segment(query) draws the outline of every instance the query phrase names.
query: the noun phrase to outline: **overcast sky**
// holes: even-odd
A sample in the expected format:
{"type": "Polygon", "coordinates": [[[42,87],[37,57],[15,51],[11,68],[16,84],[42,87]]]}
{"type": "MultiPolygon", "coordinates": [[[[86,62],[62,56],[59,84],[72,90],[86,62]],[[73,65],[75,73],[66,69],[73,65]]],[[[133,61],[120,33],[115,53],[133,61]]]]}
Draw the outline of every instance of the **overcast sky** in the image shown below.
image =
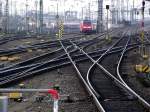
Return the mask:
{"type": "MultiPolygon", "coordinates": [[[[86,11],[87,8],[88,10],[89,2],[91,6],[91,10],[95,10],[95,11],[97,10],[97,6],[96,1],[98,0],[58,0],[58,1],[59,11],[64,12],[62,11],[68,10],[72,10],[81,12],[83,7],[86,11]]],[[[26,0],[9,0],[9,4],[12,4],[13,7],[10,7],[10,11],[12,9],[14,13],[15,5],[16,4],[18,14],[19,13],[25,13],[25,8],[26,10],[25,3],[26,5],[26,0]]],[[[43,0],[44,8],[44,12],[53,11],[57,12],[56,11],[57,9],[57,2],[56,2],[57,0],[43,0]]],[[[28,0],[29,7],[27,8],[30,10],[35,10],[35,2],[38,1],[39,3],[39,0],[28,0]]],[[[135,8],[136,6],[141,7],[141,1],[143,0],[134,0],[135,2],[135,8]]],[[[103,0],[104,2],[104,9],[106,4],[111,4],[110,1],[112,0],[103,0]]],[[[133,3],[133,0],[129,0],[129,7],[131,7],[133,3]]],[[[7,0],[0,0],[1,1],[4,3],[7,0]]],[[[126,1],[128,0],[123,0],[126,1]]],[[[38,8],[39,10],[39,7],[38,8]]]]}

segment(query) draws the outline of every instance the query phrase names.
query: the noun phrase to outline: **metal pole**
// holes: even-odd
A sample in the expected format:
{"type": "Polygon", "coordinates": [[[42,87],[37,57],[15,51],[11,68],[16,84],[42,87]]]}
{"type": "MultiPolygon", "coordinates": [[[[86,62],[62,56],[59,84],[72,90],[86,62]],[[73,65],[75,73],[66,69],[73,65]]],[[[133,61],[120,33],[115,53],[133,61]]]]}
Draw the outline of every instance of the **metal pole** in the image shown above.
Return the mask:
{"type": "Polygon", "coordinates": [[[124,0],[121,0],[121,10],[122,22],[124,19],[124,0]]]}
{"type": "Polygon", "coordinates": [[[108,32],[109,34],[108,29],[108,8],[107,11],[107,33],[109,36],[108,32]]]}
{"type": "Polygon", "coordinates": [[[107,38],[105,38],[109,41],[111,41],[111,38],[109,37],[108,24],[108,15],[109,5],[106,5],[107,15],[107,38]]]}
{"type": "MultiPolygon", "coordinates": [[[[2,4],[1,0],[0,1],[0,20],[1,20],[3,15],[2,12],[2,4]]],[[[0,33],[2,29],[2,23],[0,23],[0,33]]]]}
{"type": "Polygon", "coordinates": [[[57,9],[56,22],[57,28],[56,32],[58,33],[59,29],[59,21],[58,8],[58,0],[57,1],[57,9]]]}
{"type": "Polygon", "coordinates": [[[117,25],[119,23],[120,19],[120,12],[119,5],[120,7],[119,2],[119,0],[117,0],[116,6],[117,8],[117,25]]]}
{"type": "Polygon", "coordinates": [[[5,13],[5,33],[6,33],[10,32],[7,30],[9,30],[8,25],[9,27],[9,9],[8,2],[10,1],[6,0],[5,13]]]}
{"type": "Polygon", "coordinates": [[[51,94],[54,100],[53,108],[53,112],[58,112],[58,106],[59,94],[56,90],[50,89],[0,89],[0,93],[16,93],[21,92],[19,93],[24,93],[28,92],[28,93],[32,92],[36,92],[47,93],[51,94]]]}
{"type": "Polygon", "coordinates": [[[112,24],[114,24],[114,20],[115,18],[114,19],[115,15],[114,17],[115,13],[115,9],[114,4],[114,0],[111,0],[111,4],[112,12],[112,24]]]}
{"type": "Polygon", "coordinates": [[[84,12],[83,11],[83,6],[82,9],[82,22],[84,18],[83,17],[84,12]]]}
{"type": "Polygon", "coordinates": [[[89,10],[88,8],[89,12],[89,21],[91,19],[91,15],[90,6],[90,2],[89,5],[89,10]]]}
{"type": "MultiPolygon", "coordinates": [[[[14,3],[14,9],[15,7],[14,11],[16,12],[14,12],[15,18],[16,21],[17,19],[17,12],[16,1],[14,3]]],[[[16,27],[15,25],[16,32],[17,34],[18,28],[18,23],[16,27]]]]}
{"type": "Polygon", "coordinates": [[[35,3],[36,13],[35,17],[36,21],[36,26],[35,24],[36,29],[36,33],[38,33],[38,8],[37,10],[38,6],[37,8],[38,4],[38,1],[36,0],[35,3]]]}
{"type": "Polygon", "coordinates": [[[28,10],[28,0],[26,0],[26,32],[28,35],[29,31],[29,23],[28,10]]]}
{"type": "Polygon", "coordinates": [[[128,18],[129,14],[128,15],[129,9],[128,11],[129,0],[127,0],[127,20],[128,22],[128,18]]]}
{"type": "Polygon", "coordinates": [[[0,0],[0,17],[2,17],[2,1],[0,0]]]}
{"type": "Polygon", "coordinates": [[[6,96],[0,96],[0,112],[8,112],[8,97],[6,96]]]}
{"type": "Polygon", "coordinates": [[[63,9],[64,13],[63,11],[64,15],[63,13],[64,17],[64,22],[65,20],[65,9],[66,5],[65,0],[63,0],[63,4],[64,2],[63,6],[64,4],[63,9]]]}
{"type": "Polygon", "coordinates": [[[43,30],[43,0],[40,0],[40,32],[39,30],[40,34],[42,34],[43,30]]]}
{"type": "Polygon", "coordinates": [[[133,0],[133,21],[135,21],[135,1],[133,0]]]}
{"type": "Polygon", "coordinates": [[[145,1],[143,0],[142,3],[142,20],[141,24],[142,30],[141,36],[142,44],[141,46],[142,50],[142,55],[143,57],[145,53],[144,52],[144,15],[145,5],[145,1]]]}
{"type": "Polygon", "coordinates": [[[48,91],[49,90],[51,89],[0,89],[0,93],[11,93],[11,92],[15,93],[16,91],[16,93],[21,92],[21,93],[30,92],[43,92],[43,93],[48,91]]]}
{"type": "Polygon", "coordinates": [[[57,16],[58,14],[58,0],[57,1],[57,16]]]}

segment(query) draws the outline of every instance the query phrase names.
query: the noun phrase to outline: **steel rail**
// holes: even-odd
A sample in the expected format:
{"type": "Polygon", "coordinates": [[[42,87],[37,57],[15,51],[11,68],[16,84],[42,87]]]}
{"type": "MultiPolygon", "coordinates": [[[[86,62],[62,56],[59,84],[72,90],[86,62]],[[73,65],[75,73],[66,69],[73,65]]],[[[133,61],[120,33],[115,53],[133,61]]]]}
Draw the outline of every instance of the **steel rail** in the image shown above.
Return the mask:
{"type": "MultiPolygon", "coordinates": [[[[0,69],[0,71],[9,69],[10,68],[19,66],[27,63],[32,62],[35,60],[37,60],[41,58],[45,58],[44,57],[51,54],[55,52],[60,52],[58,51],[62,50],[62,48],[59,49],[48,53],[43,54],[39,56],[34,57],[25,61],[17,63],[18,64],[11,65],[5,68],[0,69]]],[[[104,33],[100,35],[95,37],[94,40],[104,35],[106,33],[104,33]]],[[[83,42],[78,43],[81,44],[83,44],[85,42],[89,42],[94,39],[89,39],[91,40],[87,40],[83,42]]],[[[71,46],[72,45],[68,46],[71,47],[71,46]]],[[[63,54],[62,56],[64,56],[63,54]]]]}
{"type": "Polygon", "coordinates": [[[90,74],[90,72],[97,62],[98,63],[108,52],[120,42],[123,38],[126,32],[124,32],[121,38],[117,41],[110,47],[97,59],[90,67],[87,73],[87,78],[86,78],[89,85],[93,91],[97,96],[97,97],[101,97],[100,96],[93,87],[91,83],[90,82],[89,78],[90,74]]]}
{"type": "MultiPolygon", "coordinates": [[[[92,57],[87,54],[84,50],[77,46],[76,46],[79,50],[80,48],[80,51],[84,53],[86,55],[88,56],[86,57],[90,57],[89,58],[92,62],[97,64],[99,68],[105,72],[108,76],[114,80],[114,82],[115,82],[123,88],[125,89],[138,98],[136,94],[134,94],[136,93],[132,91],[134,90],[132,90],[125,85],[123,84],[125,83],[123,83],[118,79],[114,76],[107,70],[101,65],[93,59],[92,58],[92,57]]],[[[145,105],[147,105],[147,108],[150,108],[150,105],[146,102],[145,101],[145,105]]],[[[141,97],[141,99],[142,99],[142,98],[141,97]]],[[[144,100],[144,99],[143,98],[143,100],[144,100]]]]}
{"type": "MultiPolygon", "coordinates": [[[[12,74],[16,72],[20,72],[18,71],[22,72],[21,71],[26,69],[27,67],[27,69],[33,67],[43,64],[54,63],[63,61],[67,60],[67,57],[59,57],[61,58],[56,57],[55,59],[50,60],[46,62],[39,63],[27,65],[19,67],[15,67],[14,69],[10,69],[3,71],[0,72],[0,77],[2,77],[2,75],[6,76],[8,74],[12,74]]],[[[95,57],[97,57],[101,55],[101,53],[105,52],[107,49],[104,49],[96,51],[87,53],[94,58],[95,57]]],[[[113,48],[111,53],[110,51],[109,54],[112,53],[119,52],[122,48],[122,46],[119,47],[113,48]]],[[[77,55],[73,56],[73,57],[75,60],[79,58],[83,58],[82,57],[84,58],[85,55],[84,54],[81,54],[77,55]]],[[[134,44],[132,45],[128,46],[130,47],[135,47],[138,45],[134,44]]]]}
{"type": "MultiPolygon", "coordinates": [[[[55,60],[52,62],[51,61],[48,63],[46,63],[42,65],[38,64],[41,66],[38,66],[34,69],[29,70],[31,71],[26,72],[27,75],[28,73],[28,77],[30,73],[31,75],[45,70],[48,69],[53,69],[55,68],[64,66],[70,64],[67,60],[69,59],[66,57],[61,59],[55,60]],[[57,65],[53,65],[53,64],[51,65],[50,63],[57,63],[57,65]],[[59,63],[62,62],[63,62],[62,64],[58,65],[58,61],[59,63]],[[45,67],[48,66],[48,68],[45,67]]],[[[5,84],[7,79],[10,79],[11,80],[15,78],[15,77],[19,79],[19,78],[27,76],[25,75],[21,74],[23,75],[18,74],[14,75],[16,74],[13,74],[13,71],[10,71],[10,73],[2,73],[5,74],[4,76],[0,78],[0,85],[5,84]],[[12,74],[10,74],[11,72],[12,74]]],[[[72,58],[76,61],[74,62],[80,62],[88,60],[88,58],[80,56],[81,57],[74,57],[72,58]]],[[[108,53],[108,54],[117,53],[115,52],[119,52],[123,49],[118,49],[120,50],[115,50],[108,53]]],[[[96,54],[98,55],[92,55],[92,59],[93,57],[94,59],[99,57],[101,54],[96,54]]],[[[132,49],[136,47],[136,46],[135,47],[131,47],[128,49],[132,49]]],[[[24,67],[31,68],[27,66],[26,66],[24,67]]],[[[25,68],[20,68],[21,70],[25,68]]],[[[34,68],[34,65],[33,66],[34,68]]],[[[18,72],[18,69],[17,70],[18,72]]]]}
{"type": "MultiPolygon", "coordinates": [[[[11,75],[12,77],[7,76],[1,79],[6,79],[7,81],[8,82],[18,78],[20,78],[27,75],[24,75],[25,73],[30,72],[36,68],[40,68],[38,67],[43,66],[43,64],[39,64],[39,65],[34,67],[33,65],[33,68],[30,69],[26,71],[21,73],[22,74],[17,75],[19,74],[13,75],[14,74],[11,75]],[[14,79],[9,79],[12,78],[14,79]],[[22,75],[22,76],[21,77],[21,75],[22,75]]],[[[2,81],[1,84],[6,83],[6,81],[2,81]]],[[[96,36],[96,38],[97,38],[97,37],[96,36]]],[[[93,42],[92,41],[92,43],[93,43],[93,42]]],[[[68,48],[69,48],[69,47],[68,46],[68,48]]],[[[22,69],[22,68],[21,67],[21,69],[22,69]]],[[[24,68],[23,67],[23,69],[24,69],[24,68]]]]}
{"type": "MultiPolygon", "coordinates": [[[[131,89],[123,79],[121,76],[120,71],[120,66],[124,56],[127,50],[126,51],[127,46],[126,44],[125,48],[122,53],[118,63],[117,66],[117,75],[120,80],[126,87],[127,89],[128,87],[128,91],[129,89],[131,93],[138,98],[139,102],[141,102],[145,108],[146,107],[148,109],[150,109],[150,104],[144,99],[139,95],[132,89],[131,89]]],[[[131,37],[130,38],[131,40],[131,37]]],[[[129,41],[128,42],[129,44],[129,41]]]]}
{"type": "Polygon", "coordinates": [[[97,106],[100,111],[101,109],[101,112],[105,112],[104,108],[103,108],[95,95],[92,91],[87,83],[83,77],[82,77],[81,73],[77,67],[75,63],[72,59],[70,55],[66,49],[61,41],[60,42],[60,43],[62,46],[67,55],[75,69],[76,69],[78,75],[83,82],[89,94],[93,96],[94,100],[95,101],[97,106]]]}

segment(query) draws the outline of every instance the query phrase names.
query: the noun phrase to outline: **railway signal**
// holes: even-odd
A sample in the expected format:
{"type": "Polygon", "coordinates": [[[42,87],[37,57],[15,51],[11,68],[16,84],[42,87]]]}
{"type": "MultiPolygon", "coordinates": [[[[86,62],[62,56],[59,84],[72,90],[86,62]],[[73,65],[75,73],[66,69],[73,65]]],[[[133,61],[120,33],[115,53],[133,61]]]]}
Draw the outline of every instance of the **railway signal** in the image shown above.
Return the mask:
{"type": "Polygon", "coordinates": [[[140,34],[142,44],[141,47],[141,54],[143,58],[144,58],[146,54],[145,53],[146,49],[145,51],[144,40],[144,35],[145,37],[144,30],[144,16],[145,4],[145,0],[143,0],[142,3],[142,15],[141,28],[142,32],[141,30],[141,36],[140,34]]]}
{"type": "Polygon", "coordinates": [[[108,15],[109,5],[106,5],[107,15],[107,32],[106,41],[107,39],[110,43],[111,39],[111,38],[109,34],[108,27],[108,15]]]}

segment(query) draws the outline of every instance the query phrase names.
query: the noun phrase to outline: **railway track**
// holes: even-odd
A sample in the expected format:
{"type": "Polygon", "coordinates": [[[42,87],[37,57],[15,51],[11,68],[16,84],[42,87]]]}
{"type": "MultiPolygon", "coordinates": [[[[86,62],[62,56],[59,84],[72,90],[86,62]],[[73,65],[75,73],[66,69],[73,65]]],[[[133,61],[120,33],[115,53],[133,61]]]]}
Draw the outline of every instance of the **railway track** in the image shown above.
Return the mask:
{"type": "MultiPolygon", "coordinates": [[[[1,73],[0,80],[1,80],[0,85],[6,84],[10,82],[18,80],[25,77],[36,73],[40,73],[47,70],[57,68],[59,66],[61,66],[69,64],[68,62],[64,63],[66,62],[64,61],[68,59],[63,57],[66,57],[61,48],[57,50],[49,53],[44,54],[40,56],[35,57],[26,61],[13,65],[2,69],[1,70],[0,75],[1,73]],[[60,54],[60,53],[63,55],[58,56],[56,56],[60,54]],[[42,59],[46,58],[45,61],[42,59]],[[56,64],[57,61],[57,66],[56,64]],[[48,56],[48,60],[47,58],[48,56]]],[[[77,45],[81,45],[84,49],[85,48],[91,44],[97,42],[97,38],[98,38],[104,35],[103,33],[102,35],[95,37],[91,42],[92,39],[83,42],[77,43],[77,45]],[[83,46],[84,43],[84,48],[83,46]]],[[[71,46],[67,47],[67,48],[72,54],[78,51],[71,46]]],[[[80,54],[79,50],[78,53],[80,54]]],[[[76,55],[75,57],[77,57],[76,55]]],[[[79,58],[78,59],[79,61],[79,58]]]]}
{"type": "MultiPolygon", "coordinates": [[[[56,47],[60,47],[60,45],[58,41],[59,40],[54,40],[56,41],[50,41],[39,43],[34,44],[30,45],[23,46],[19,46],[15,48],[7,49],[0,49],[0,56],[7,56],[16,54],[24,52],[27,52],[29,48],[30,49],[34,50],[41,49],[52,48],[56,47]]],[[[69,45],[68,40],[69,39],[64,39],[63,41],[66,47],[67,46],[69,45]]],[[[76,39],[71,39],[74,40],[76,39]]]]}
{"type": "MultiPolygon", "coordinates": [[[[76,70],[79,76],[82,80],[88,90],[93,97],[99,109],[104,112],[106,111],[117,112],[122,112],[133,111],[138,112],[149,111],[145,109],[145,108],[149,109],[150,105],[142,98],[137,94],[130,88],[119,78],[119,74],[115,75],[110,73],[108,70],[98,63],[117,43],[122,44],[125,42],[120,42],[121,39],[117,42],[98,58],[96,62],[91,56],[90,56],[81,48],[77,46],[77,45],[73,43],[78,49],[90,59],[91,60],[84,63],[79,63],[81,64],[75,63],[75,62],[72,58],[71,54],[69,54],[67,50],[63,45],[60,40],[60,42],[69,58],[76,70]],[[91,64],[92,66],[89,70],[87,75],[86,73],[87,71],[90,66],[91,64]],[[141,101],[144,106],[141,106],[141,101]]],[[[127,41],[123,50],[122,51],[120,61],[122,57],[122,56],[127,49],[127,47],[131,38],[130,39],[130,35],[128,38],[123,38],[127,41]]]]}
{"type": "MultiPolygon", "coordinates": [[[[76,42],[70,39],[66,46],[62,39],[56,42],[60,42],[61,48],[49,53],[43,54],[42,56],[38,56],[23,62],[4,68],[0,70],[0,86],[2,87],[6,87],[3,85],[31,76],[41,74],[50,70],[57,69],[64,66],[71,64],[73,64],[73,65],[77,72],[80,78],[81,78],[89,93],[93,98],[96,103],[96,104],[101,111],[106,112],[104,111],[119,112],[133,111],[140,112],[146,111],[149,112],[144,108],[149,108],[149,104],[142,98],[137,94],[130,88],[121,80],[121,76],[119,71],[119,67],[124,54],[127,50],[130,50],[136,47],[138,47],[138,43],[129,44],[130,42],[130,36],[126,36],[126,38],[123,36],[116,42],[110,47],[107,49],[99,50],[92,52],[85,53],[84,49],[89,46],[96,43],[97,39],[103,35],[96,37],[94,42],[92,39],[84,42],[76,42]],[[105,58],[105,56],[109,56],[112,55],[116,55],[113,57],[117,57],[121,56],[117,68],[117,75],[115,70],[114,69],[109,72],[108,69],[112,68],[112,66],[111,66],[105,65],[105,61],[100,60],[105,58]],[[142,105],[138,103],[140,102],[146,107],[140,106],[142,105]],[[98,64],[102,62],[102,65],[98,64]],[[118,109],[118,104],[120,104],[118,109]],[[44,60],[41,58],[45,58],[44,60]],[[102,67],[106,66],[106,68],[102,67]],[[59,54],[61,53],[62,55],[59,54]],[[101,74],[100,76],[98,75],[101,74]]],[[[114,63],[118,62],[115,60],[113,60],[114,63]]]]}
{"type": "MultiPolygon", "coordinates": [[[[55,69],[71,63],[67,61],[69,61],[65,53],[64,55],[61,48],[57,50],[49,53],[44,54],[40,56],[35,57],[26,61],[15,64],[5,68],[1,69],[0,75],[1,79],[0,78],[1,82],[0,85],[6,84],[8,83],[24,77],[32,75],[32,74],[41,73],[45,71],[55,69]],[[62,55],[58,56],[56,55],[58,55],[62,52],[62,55]],[[43,58],[46,58],[44,62],[43,58]],[[45,57],[49,57],[47,58],[45,57]],[[48,59],[50,60],[47,60],[48,59]]],[[[76,49],[73,50],[69,52],[73,55],[74,55],[74,59],[77,61],[82,61],[87,60],[87,58],[80,54],[80,52],[76,49]],[[76,55],[74,54],[77,50],[79,54],[76,53],[76,55]]],[[[99,50],[97,51],[96,51],[89,53],[93,58],[95,58],[101,55],[100,53],[104,52],[106,50],[99,50]]],[[[88,42],[85,42],[86,46],[83,47],[83,49],[90,45],[92,43],[96,41],[92,41],[93,42],[86,43],[88,42]]],[[[111,52],[117,52],[121,47],[121,46],[117,48],[114,48],[114,51],[111,52]]],[[[70,48],[70,50],[74,48],[69,47],[67,47],[68,51],[70,48]]],[[[80,42],[80,43],[76,45],[81,45],[84,43],[80,42]]],[[[97,38],[96,40],[97,43],[97,38]]],[[[88,40],[90,41],[92,40],[88,40]]],[[[135,43],[134,45],[136,45],[135,43]]]]}

